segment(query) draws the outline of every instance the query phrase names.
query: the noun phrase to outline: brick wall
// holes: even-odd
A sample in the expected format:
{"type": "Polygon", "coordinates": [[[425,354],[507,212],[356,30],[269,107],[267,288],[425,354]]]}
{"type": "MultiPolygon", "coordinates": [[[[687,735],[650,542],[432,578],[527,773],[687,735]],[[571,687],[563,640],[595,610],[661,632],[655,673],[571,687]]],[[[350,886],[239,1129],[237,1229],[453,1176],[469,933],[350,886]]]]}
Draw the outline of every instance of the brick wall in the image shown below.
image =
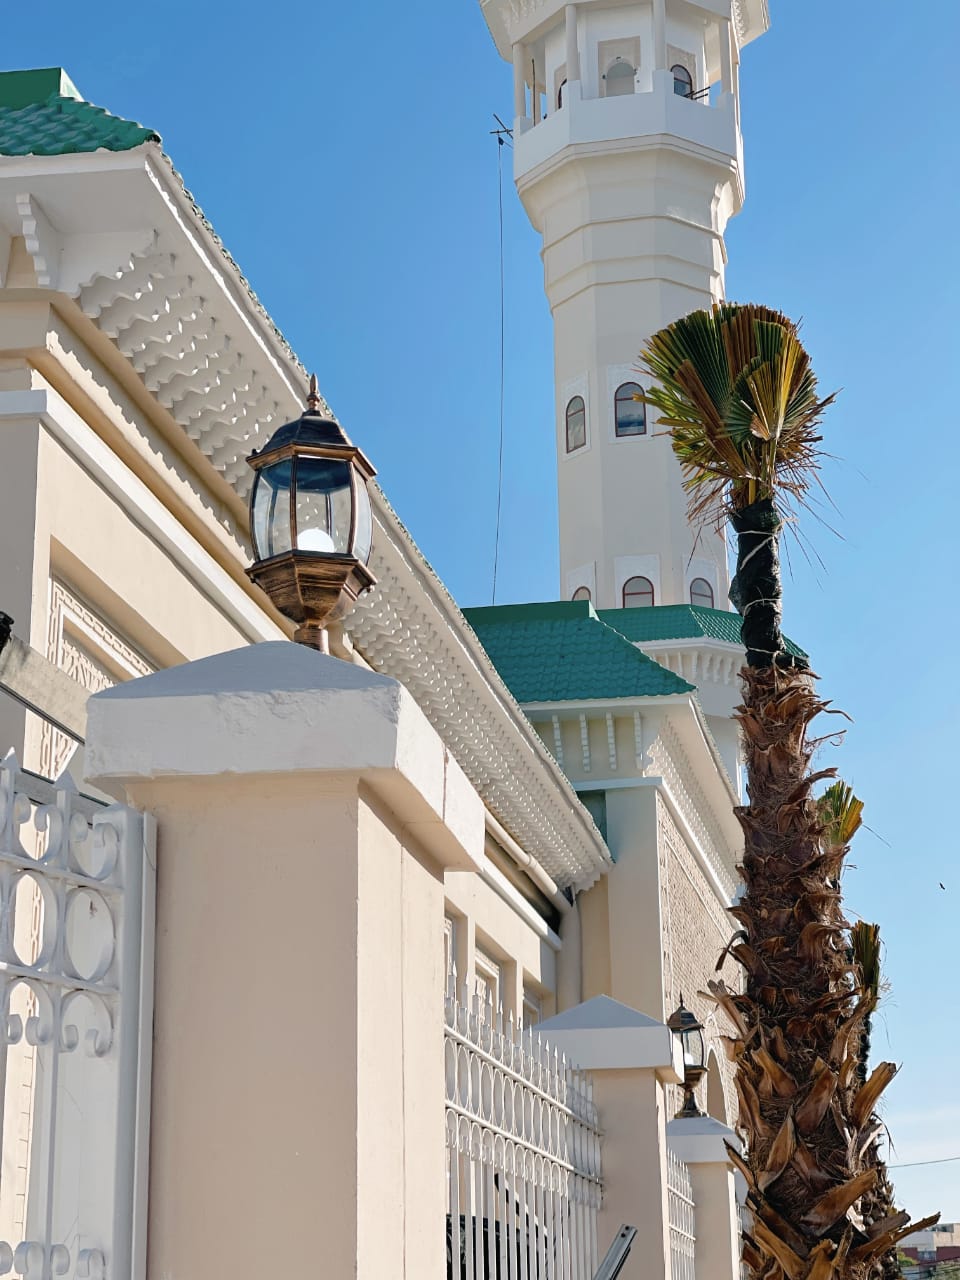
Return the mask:
{"type": "MultiPolygon", "coordinates": [[[[663,932],[665,1002],[668,1011],[676,1009],[682,992],[685,1006],[695,1012],[707,1028],[706,1041],[714,1049],[719,1061],[728,1121],[733,1123],[737,1113],[732,1068],[719,1037],[728,1031],[726,1019],[709,999],[705,999],[698,993],[705,991],[709,980],[722,976],[728,986],[738,990],[741,982],[740,966],[728,957],[720,975],[715,972],[716,962],[737,926],[718,899],[676,825],[663,798],[657,794],[658,844],[663,932]]],[[[706,1081],[701,1088],[700,1105],[706,1110],[706,1081]]],[[[677,1089],[674,1109],[679,1106],[681,1092],[677,1089]]]]}

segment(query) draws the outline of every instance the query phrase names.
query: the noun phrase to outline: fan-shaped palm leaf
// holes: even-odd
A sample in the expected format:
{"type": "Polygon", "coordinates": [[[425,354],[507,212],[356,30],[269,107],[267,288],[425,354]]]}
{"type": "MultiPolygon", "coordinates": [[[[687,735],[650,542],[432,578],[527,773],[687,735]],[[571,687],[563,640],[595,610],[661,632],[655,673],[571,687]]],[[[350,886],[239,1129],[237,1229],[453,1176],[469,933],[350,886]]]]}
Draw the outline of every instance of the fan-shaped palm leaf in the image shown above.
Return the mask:
{"type": "Polygon", "coordinates": [[[794,323],[781,313],[761,306],[723,303],[680,319],[650,339],[642,356],[643,367],[656,383],[645,398],[660,411],[660,423],[669,429],[681,465],[692,521],[722,523],[728,516],[762,498],[773,499],[782,518],[797,504],[802,505],[818,469],[821,437],[818,430],[823,411],[834,397],[818,398],[816,378],[794,323]]]}

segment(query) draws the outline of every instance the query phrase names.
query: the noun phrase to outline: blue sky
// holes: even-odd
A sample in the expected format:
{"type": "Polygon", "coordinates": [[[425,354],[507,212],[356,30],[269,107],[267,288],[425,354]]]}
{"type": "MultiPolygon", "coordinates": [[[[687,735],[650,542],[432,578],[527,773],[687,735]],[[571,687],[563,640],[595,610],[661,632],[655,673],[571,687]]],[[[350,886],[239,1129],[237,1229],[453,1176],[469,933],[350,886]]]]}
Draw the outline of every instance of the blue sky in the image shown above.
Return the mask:
{"type": "MultiPolygon", "coordinates": [[[[865,799],[870,831],[859,835],[846,885],[848,909],[882,925],[891,990],[874,1035],[875,1052],[905,1064],[888,1096],[887,1119],[897,1143],[896,1162],[960,1155],[957,998],[960,867],[952,802],[960,692],[950,646],[958,631],[956,480],[940,444],[957,428],[956,371],[960,158],[950,56],[960,40],[960,5],[950,0],[907,6],[896,0],[771,0],[773,29],[744,53],[743,105],[748,191],[746,209],[728,230],[730,297],[767,302],[801,318],[823,387],[844,389],[827,422],[826,484],[837,507],[836,535],[808,520],[802,531],[815,556],[792,550],[786,607],[789,632],[811,652],[825,694],[854,717],[843,749],[825,753],[865,799]]],[[[475,0],[333,5],[290,0],[252,21],[233,3],[166,4],[161,22],[118,0],[98,0],[96,11],[54,0],[42,24],[23,6],[6,16],[3,62],[7,68],[63,64],[89,99],[155,128],[195,195],[353,436],[377,464],[385,491],[431,561],[462,605],[490,602],[496,496],[498,368],[497,155],[491,114],[511,112],[511,74],[493,48],[475,0]]],[[[505,185],[507,344],[503,520],[498,601],[556,598],[557,563],[551,332],[536,238],[508,181],[505,185]]],[[[960,1220],[959,1162],[896,1172],[907,1208],[960,1220]]]]}

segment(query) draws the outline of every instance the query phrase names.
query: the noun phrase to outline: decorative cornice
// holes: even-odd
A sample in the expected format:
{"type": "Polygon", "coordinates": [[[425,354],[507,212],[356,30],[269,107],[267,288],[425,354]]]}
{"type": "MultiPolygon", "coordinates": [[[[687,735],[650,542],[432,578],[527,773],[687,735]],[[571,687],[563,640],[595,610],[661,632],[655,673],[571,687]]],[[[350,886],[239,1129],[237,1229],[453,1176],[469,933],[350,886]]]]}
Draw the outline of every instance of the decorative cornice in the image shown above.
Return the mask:
{"type": "MultiPolygon", "coordinates": [[[[15,233],[28,235],[38,284],[74,299],[88,321],[108,337],[148,390],[242,498],[250,488],[247,457],[279,424],[300,413],[306,391],[305,373],[155,143],[125,153],[16,159],[0,161],[0,196],[13,187],[20,223],[15,233]],[[58,223],[57,244],[49,237],[42,203],[55,195],[62,209],[71,190],[84,193],[74,207],[96,208],[98,233],[58,223]],[[102,176],[111,172],[109,200],[102,176]]],[[[560,887],[591,885],[611,862],[602,838],[560,769],[501,681],[480,644],[378,489],[373,495],[376,528],[371,568],[381,584],[361,601],[348,626],[353,644],[374,669],[395,677],[409,689],[495,817],[560,887]]]]}

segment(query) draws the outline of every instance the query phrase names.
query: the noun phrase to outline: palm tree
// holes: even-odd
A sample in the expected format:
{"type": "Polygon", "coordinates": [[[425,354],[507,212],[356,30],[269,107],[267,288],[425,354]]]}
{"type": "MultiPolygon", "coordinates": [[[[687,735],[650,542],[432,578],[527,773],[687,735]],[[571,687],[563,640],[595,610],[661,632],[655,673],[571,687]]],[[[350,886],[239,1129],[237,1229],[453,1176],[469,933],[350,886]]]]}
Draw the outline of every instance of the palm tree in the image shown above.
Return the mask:
{"type": "Polygon", "coordinates": [[[818,472],[821,418],[832,397],[820,398],[810,360],[790,319],[765,307],[722,304],[679,320],[650,338],[641,359],[655,386],[647,395],[673,439],[694,523],[732,524],[738,538],[737,571],[729,595],[743,618],[743,703],[738,709],[750,802],[736,811],[744,832],[743,896],[732,912],[742,927],[731,949],[746,973],[742,992],[711,981],[711,993],[730,1018],[741,1126],[747,1140],[745,1158],[730,1152],[747,1181],[753,1223],[743,1255],[756,1280],[868,1280],[872,1263],[912,1228],[899,1222],[865,1223],[860,1211],[863,1196],[877,1185],[877,1167],[870,1154],[877,1137],[872,1120],[877,1101],[897,1068],[882,1062],[864,1082],[858,1072],[860,1038],[870,1002],[859,993],[842,909],[840,879],[849,844],[823,840],[824,824],[811,788],[835,770],[812,771],[811,721],[827,708],[804,661],[788,655],[781,632],[780,538],[784,523],[806,505],[818,472]]]}
{"type": "MultiPolygon", "coordinates": [[[[878,1007],[882,990],[880,925],[859,921],[852,926],[850,933],[850,954],[860,997],[866,1004],[858,1045],[857,1078],[864,1084],[868,1078],[873,1014],[878,1007]]],[[[862,824],[863,804],[846,783],[837,780],[819,797],[818,808],[824,845],[836,850],[849,845],[862,824]]],[[[893,1188],[877,1144],[871,1143],[865,1156],[877,1169],[877,1184],[863,1196],[861,1206],[864,1223],[867,1227],[883,1222],[891,1222],[898,1216],[893,1188]]],[[[896,1244],[874,1259],[869,1272],[870,1280],[898,1280],[901,1274],[896,1244]]],[[[875,1114],[870,1118],[878,1129],[882,1123],[875,1114]]],[[[901,1225],[909,1221],[908,1215],[900,1214],[901,1225]]]]}

